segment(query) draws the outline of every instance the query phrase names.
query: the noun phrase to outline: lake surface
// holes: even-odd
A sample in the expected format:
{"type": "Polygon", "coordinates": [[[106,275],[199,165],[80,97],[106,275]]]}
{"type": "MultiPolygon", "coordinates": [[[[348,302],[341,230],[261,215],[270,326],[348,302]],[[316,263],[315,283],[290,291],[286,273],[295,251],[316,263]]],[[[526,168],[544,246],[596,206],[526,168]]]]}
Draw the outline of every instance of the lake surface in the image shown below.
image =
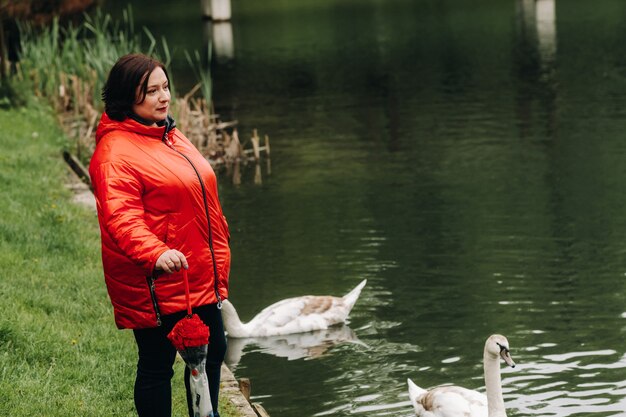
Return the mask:
{"type": "MultiPolygon", "coordinates": [[[[369,280],[347,326],[327,332],[259,340],[231,340],[227,360],[237,377],[251,378],[253,401],[262,403],[273,417],[352,416],[412,416],[405,380],[409,377],[422,387],[451,383],[482,390],[482,348],[489,333],[506,334],[517,368],[502,370],[505,402],[510,416],[626,416],[626,28],[626,2],[619,0],[590,1],[414,0],[232,0],[232,23],[218,29],[233,38],[232,53],[214,44],[213,78],[215,107],[225,120],[238,119],[242,141],[255,129],[270,136],[272,148],[271,173],[261,164],[262,184],[254,184],[255,167],[244,169],[241,186],[232,185],[227,175],[221,175],[220,194],[232,234],[231,300],[245,321],[276,300],[306,294],[344,294],[363,279],[369,280]]],[[[192,85],[179,51],[203,48],[206,25],[199,17],[199,2],[133,1],[136,22],[165,37],[178,54],[174,61],[174,78],[180,91],[192,85]]],[[[107,1],[104,9],[119,10],[124,1],[107,1]]]]}

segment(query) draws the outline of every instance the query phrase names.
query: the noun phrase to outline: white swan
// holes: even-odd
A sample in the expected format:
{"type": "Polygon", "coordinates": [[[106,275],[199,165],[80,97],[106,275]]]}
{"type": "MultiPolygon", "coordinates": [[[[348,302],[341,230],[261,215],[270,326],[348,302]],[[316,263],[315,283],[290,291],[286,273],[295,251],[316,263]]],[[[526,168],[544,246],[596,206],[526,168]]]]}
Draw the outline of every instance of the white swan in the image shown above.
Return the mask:
{"type": "Polygon", "coordinates": [[[275,303],[267,307],[247,323],[242,323],[233,305],[227,299],[222,302],[222,313],[225,329],[229,337],[238,338],[275,336],[326,329],[330,326],[345,322],[349,313],[356,302],[362,289],[366,283],[364,279],[360,284],[343,297],[325,296],[303,296],[286,299],[275,303]]]}
{"type": "Polygon", "coordinates": [[[422,417],[507,417],[502,393],[499,358],[502,358],[511,368],[516,366],[510,355],[508,340],[503,335],[494,334],[489,337],[485,343],[483,360],[486,395],[475,391],[456,386],[440,386],[427,391],[417,386],[411,379],[407,380],[410,400],[415,409],[416,415],[422,417]]]}

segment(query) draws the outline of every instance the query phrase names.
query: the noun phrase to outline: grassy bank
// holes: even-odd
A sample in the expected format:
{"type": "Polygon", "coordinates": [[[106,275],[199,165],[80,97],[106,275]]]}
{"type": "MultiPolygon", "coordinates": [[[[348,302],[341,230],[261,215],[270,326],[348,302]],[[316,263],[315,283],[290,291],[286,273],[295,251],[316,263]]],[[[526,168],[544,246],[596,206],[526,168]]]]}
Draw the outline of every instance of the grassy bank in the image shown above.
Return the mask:
{"type": "MultiPolygon", "coordinates": [[[[132,332],[116,330],[102,275],[97,220],[92,210],[72,204],[70,192],[64,186],[68,171],[61,157],[61,151],[68,143],[50,109],[35,105],[22,109],[0,111],[0,287],[0,416],[16,417],[39,415],[48,417],[87,416],[135,416],[132,398],[136,353],[132,332]]],[[[186,416],[182,378],[183,363],[178,362],[174,379],[174,416],[186,416]]],[[[235,417],[236,410],[221,410],[222,417],[235,417]]]]}

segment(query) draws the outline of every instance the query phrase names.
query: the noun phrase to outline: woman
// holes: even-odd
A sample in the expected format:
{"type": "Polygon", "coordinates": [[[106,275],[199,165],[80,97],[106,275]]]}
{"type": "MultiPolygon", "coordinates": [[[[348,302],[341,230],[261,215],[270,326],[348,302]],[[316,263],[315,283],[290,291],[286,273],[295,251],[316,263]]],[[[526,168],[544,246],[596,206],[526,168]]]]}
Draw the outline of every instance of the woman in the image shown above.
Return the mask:
{"type": "MultiPolygon", "coordinates": [[[[118,328],[133,330],[138,349],[138,362],[134,393],[135,406],[140,417],[171,417],[171,381],[176,351],[166,336],[172,328],[186,313],[186,300],[181,268],[187,269],[192,308],[211,329],[206,366],[213,408],[217,417],[220,371],[226,348],[226,342],[221,314],[221,301],[227,298],[230,263],[229,231],[218,197],[216,177],[208,162],[178,129],[168,113],[170,101],[169,79],[164,64],[142,54],[131,54],[120,58],[111,70],[102,93],[105,109],[96,132],[96,148],[91,160],[89,170],[96,199],[101,232],[103,269],[118,328]]],[[[187,403],[192,416],[187,367],[186,368],[187,403]]]]}

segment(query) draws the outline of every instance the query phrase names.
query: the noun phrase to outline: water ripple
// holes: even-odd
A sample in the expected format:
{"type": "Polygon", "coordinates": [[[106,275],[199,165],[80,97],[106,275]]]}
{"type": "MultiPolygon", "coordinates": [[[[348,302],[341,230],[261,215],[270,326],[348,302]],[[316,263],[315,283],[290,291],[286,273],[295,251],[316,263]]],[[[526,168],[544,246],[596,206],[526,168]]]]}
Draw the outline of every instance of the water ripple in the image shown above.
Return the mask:
{"type": "Polygon", "coordinates": [[[540,359],[547,362],[529,363],[521,366],[518,372],[523,372],[525,376],[511,376],[503,380],[507,401],[507,406],[512,410],[511,415],[526,416],[557,416],[561,417],[594,415],[613,416],[624,416],[626,408],[624,393],[626,386],[623,369],[626,368],[626,363],[622,356],[613,362],[609,361],[619,353],[610,349],[604,350],[584,351],[545,355],[540,359]],[[604,374],[585,372],[591,369],[601,369],[604,374]],[[592,377],[595,382],[582,382],[592,377]]]}

